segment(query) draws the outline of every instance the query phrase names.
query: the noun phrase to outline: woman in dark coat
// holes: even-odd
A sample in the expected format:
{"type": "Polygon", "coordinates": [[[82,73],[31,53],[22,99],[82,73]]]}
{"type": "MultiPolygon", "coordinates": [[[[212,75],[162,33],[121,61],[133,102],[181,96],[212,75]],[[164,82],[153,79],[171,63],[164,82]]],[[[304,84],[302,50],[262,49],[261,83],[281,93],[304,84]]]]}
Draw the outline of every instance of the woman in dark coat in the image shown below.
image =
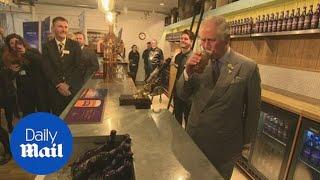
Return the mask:
{"type": "Polygon", "coordinates": [[[138,50],[137,52],[137,47],[138,46],[134,45],[133,44],[132,49],[129,54],[129,64],[130,74],[134,82],[135,82],[138,69],[139,62],[140,56],[138,50]]]}
{"type": "Polygon", "coordinates": [[[11,34],[6,37],[5,42],[8,48],[4,51],[3,58],[4,64],[8,71],[15,78],[17,86],[17,93],[19,106],[24,116],[37,111],[49,111],[48,103],[47,90],[47,83],[44,78],[44,74],[42,70],[42,56],[37,49],[32,48],[24,41],[22,37],[16,34],[11,34]]]}

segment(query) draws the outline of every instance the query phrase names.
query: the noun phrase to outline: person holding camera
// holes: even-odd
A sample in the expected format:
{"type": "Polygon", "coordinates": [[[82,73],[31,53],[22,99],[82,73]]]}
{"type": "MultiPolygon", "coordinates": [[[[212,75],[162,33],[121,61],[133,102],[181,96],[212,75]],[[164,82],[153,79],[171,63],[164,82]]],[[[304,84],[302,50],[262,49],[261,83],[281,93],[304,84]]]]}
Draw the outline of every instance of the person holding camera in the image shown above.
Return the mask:
{"type": "Polygon", "coordinates": [[[48,112],[49,110],[47,99],[47,81],[43,78],[44,74],[41,68],[42,66],[42,56],[38,50],[30,47],[23,39],[22,37],[16,34],[11,34],[7,36],[5,41],[7,48],[4,53],[3,58],[4,63],[5,67],[12,78],[16,80],[18,102],[24,117],[25,116],[32,113],[38,111],[43,111],[48,112]]]}

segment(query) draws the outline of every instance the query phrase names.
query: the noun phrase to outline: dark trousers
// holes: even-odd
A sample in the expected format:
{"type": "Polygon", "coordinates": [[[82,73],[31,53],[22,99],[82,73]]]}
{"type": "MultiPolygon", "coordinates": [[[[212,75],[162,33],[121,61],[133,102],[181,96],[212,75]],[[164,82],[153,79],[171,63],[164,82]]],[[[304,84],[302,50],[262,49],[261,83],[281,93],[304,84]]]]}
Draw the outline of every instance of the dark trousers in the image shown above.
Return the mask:
{"type": "Polygon", "coordinates": [[[35,88],[33,90],[25,88],[18,88],[17,92],[19,105],[23,114],[23,116],[25,116],[38,111],[39,112],[49,112],[49,106],[48,99],[46,94],[47,90],[43,89],[39,89],[35,88]]]}
{"type": "Polygon", "coordinates": [[[180,124],[182,125],[183,116],[184,114],[185,125],[187,125],[189,113],[191,108],[191,105],[188,103],[177,97],[177,95],[174,95],[174,100],[173,98],[174,104],[174,114],[176,119],[179,123],[180,124]]]}
{"type": "Polygon", "coordinates": [[[51,109],[53,114],[57,115],[58,116],[60,115],[73,98],[74,94],[71,95],[67,97],[61,95],[56,88],[52,87],[49,89],[50,103],[51,109]]]}
{"type": "MultiPolygon", "coordinates": [[[[15,95],[10,95],[12,96],[8,96],[3,99],[1,103],[0,101],[0,106],[4,108],[6,121],[7,121],[7,125],[9,130],[12,129],[12,121],[15,115],[15,114],[19,113],[17,111],[17,100],[15,95]]],[[[0,123],[1,125],[1,121],[0,123]]]]}
{"type": "Polygon", "coordinates": [[[138,69],[138,67],[136,66],[129,66],[130,74],[130,75],[132,78],[134,82],[135,82],[138,69]]]}
{"type": "Polygon", "coordinates": [[[0,141],[3,145],[5,149],[5,153],[7,154],[11,154],[10,148],[9,137],[8,133],[5,129],[0,126],[0,141]]]}
{"type": "Polygon", "coordinates": [[[233,160],[232,160],[219,164],[215,165],[213,162],[213,164],[220,174],[225,180],[227,180],[231,179],[231,178],[235,164],[235,161],[233,160]]]}

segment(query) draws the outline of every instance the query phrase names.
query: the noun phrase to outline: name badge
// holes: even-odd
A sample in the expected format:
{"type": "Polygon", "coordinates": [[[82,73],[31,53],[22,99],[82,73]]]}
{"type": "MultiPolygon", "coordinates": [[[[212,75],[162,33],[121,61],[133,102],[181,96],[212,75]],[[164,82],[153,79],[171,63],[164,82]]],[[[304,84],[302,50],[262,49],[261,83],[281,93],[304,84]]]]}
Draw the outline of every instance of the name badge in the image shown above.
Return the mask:
{"type": "Polygon", "coordinates": [[[25,70],[23,70],[19,72],[19,75],[23,76],[27,75],[25,70]]]}
{"type": "Polygon", "coordinates": [[[63,54],[68,54],[66,55],[70,54],[70,51],[69,50],[63,50],[63,54]]]}

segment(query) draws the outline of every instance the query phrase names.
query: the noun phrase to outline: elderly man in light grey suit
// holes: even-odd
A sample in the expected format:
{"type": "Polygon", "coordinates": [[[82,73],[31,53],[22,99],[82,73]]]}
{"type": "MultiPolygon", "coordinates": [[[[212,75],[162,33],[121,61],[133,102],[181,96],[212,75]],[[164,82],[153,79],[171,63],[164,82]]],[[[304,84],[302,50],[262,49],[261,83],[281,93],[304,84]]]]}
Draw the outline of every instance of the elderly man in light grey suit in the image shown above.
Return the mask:
{"type": "Polygon", "coordinates": [[[206,51],[202,54],[206,54],[209,60],[206,66],[197,66],[204,63],[200,59],[204,59],[201,53],[193,53],[187,61],[185,69],[177,84],[178,95],[183,99],[192,99],[192,105],[187,128],[187,132],[225,179],[230,179],[235,162],[241,155],[242,150],[244,146],[249,144],[251,139],[254,135],[257,127],[260,112],[261,90],[261,82],[257,64],[248,58],[231,50],[229,44],[230,35],[228,26],[226,20],[222,17],[213,17],[204,21],[200,28],[199,34],[202,48],[206,51]]]}

